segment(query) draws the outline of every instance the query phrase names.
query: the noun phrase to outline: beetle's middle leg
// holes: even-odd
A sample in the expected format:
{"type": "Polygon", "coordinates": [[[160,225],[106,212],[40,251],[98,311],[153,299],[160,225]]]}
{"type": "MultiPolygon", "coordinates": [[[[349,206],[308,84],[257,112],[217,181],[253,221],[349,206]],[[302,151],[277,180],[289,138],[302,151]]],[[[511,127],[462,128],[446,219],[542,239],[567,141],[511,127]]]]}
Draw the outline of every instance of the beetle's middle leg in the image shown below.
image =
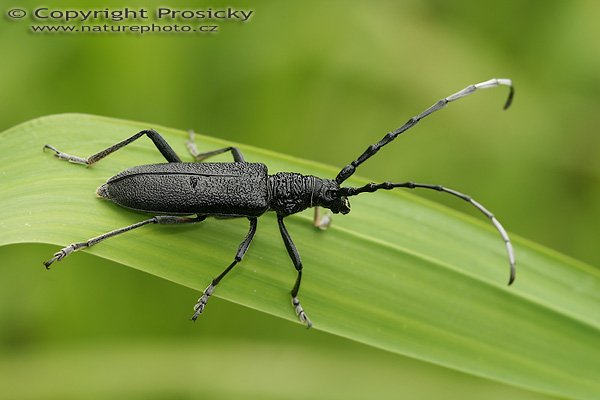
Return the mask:
{"type": "Polygon", "coordinates": [[[300,256],[296,247],[291,238],[283,221],[284,216],[278,215],[278,224],[285,246],[298,274],[293,288],[291,292],[292,302],[295,312],[302,323],[306,324],[307,328],[311,328],[312,323],[306,314],[297,296],[299,291],[302,275],[302,264],[300,256]]]}
{"type": "Polygon", "coordinates": [[[207,218],[204,216],[188,217],[172,216],[156,216],[149,219],[121,228],[108,232],[83,242],[72,243],[54,254],[53,258],[43,263],[48,270],[51,264],[56,261],[60,261],[67,256],[74,252],[84,248],[90,247],[104,240],[151,223],[160,224],[179,224],[200,222],[207,218]]]}
{"type": "Polygon", "coordinates": [[[194,131],[190,130],[189,133],[189,137],[186,143],[189,153],[193,156],[196,161],[202,161],[210,157],[221,154],[227,152],[231,152],[234,160],[234,162],[241,162],[245,161],[242,152],[236,147],[232,146],[219,149],[211,151],[200,153],[197,148],[194,137],[195,137],[194,131]]]}
{"type": "Polygon", "coordinates": [[[257,225],[257,217],[252,218],[248,218],[250,222],[250,228],[245,238],[240,245],[233,262],[218,276],[214,278],[210,285],[206,288],[194,307],[194,313],[191,318],[194,322],[204,310],[209,298],[213,293],[215,288],[225,275],[232,270],[235,265],[241,261],[246,253],[255,234],[257,225]]]}

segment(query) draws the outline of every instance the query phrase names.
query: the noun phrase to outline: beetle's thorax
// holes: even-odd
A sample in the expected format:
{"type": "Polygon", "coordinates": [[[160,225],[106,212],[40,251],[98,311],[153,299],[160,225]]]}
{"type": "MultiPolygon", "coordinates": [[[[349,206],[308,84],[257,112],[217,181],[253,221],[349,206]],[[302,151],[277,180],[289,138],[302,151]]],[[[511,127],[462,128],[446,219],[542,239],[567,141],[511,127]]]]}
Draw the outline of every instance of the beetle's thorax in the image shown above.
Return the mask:
{"type": "Polygon", "coordinates": [[[296,173],[281,172],[273,175],[269,175],[268,183],[269,197],[269,209],[274,211],[284,216],[300,212],[309,207],[321,206],[329,209],[336,213],[342,212],[344,215],[350,211],[348,200],[344,197],[339,197],[338,194],[339,185],[333,180],[325,179],[310,175],[304,175],[296,173]]]}

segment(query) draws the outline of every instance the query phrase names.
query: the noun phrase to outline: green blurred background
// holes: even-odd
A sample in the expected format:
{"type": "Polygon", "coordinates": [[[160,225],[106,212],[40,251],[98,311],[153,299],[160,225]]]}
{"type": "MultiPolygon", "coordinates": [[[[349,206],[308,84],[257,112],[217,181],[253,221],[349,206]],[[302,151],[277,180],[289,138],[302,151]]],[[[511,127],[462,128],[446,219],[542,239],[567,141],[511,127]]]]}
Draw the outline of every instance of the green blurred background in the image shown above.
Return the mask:
{"type": "MultiPolygon", "coordinates": [[[[593,1],[493,2],[427,0],[423,1],[306,1],[302,2],[232,1],[188,1],[185,8],[232,7],[255,10],[249,23],[221,22],[218,35],[184,34],[33,34],[28,31],[31,20],[0,19],[0,130],[43,115],[68,112],[90,113],[185,129],[342,167],[387,132],[439,99],[470,84],[494,77],[512,78],[516,87],[516,101],[508,112],[501,111],[506,89],[478,93],[429,118],[367,163],[358,173],[374,180],[410,180],[442,184],[470,194],[494,211],[509,231],[596,266],[600,265],[598,223],[600,219],[600,113],[600,53],[598,49],[600,3],[593,1]]],[[[543,398],[538,395],[378,351],[215,299],[200,324],[190,325],[181,311],[198,293],[81,253],[72,268],[45,274],[39,261],[55,250],[53,246],[20,245],[0,248],[0,388],[3,398],[149,398],[153,399],[220,398],[452,398],[543,398]]],[[[184,9],[178,2],[87,2],[85,8],[170,6],[184,9]]],[[[84,8],[81,2],[23,1],[17,6],[29,11],[37,6],[84,8]]],[[[469,213],[471,209],[444,196],[421,194],[469,213]]],[[[16,4],[2,1],[2,14],[16,4]]]]}

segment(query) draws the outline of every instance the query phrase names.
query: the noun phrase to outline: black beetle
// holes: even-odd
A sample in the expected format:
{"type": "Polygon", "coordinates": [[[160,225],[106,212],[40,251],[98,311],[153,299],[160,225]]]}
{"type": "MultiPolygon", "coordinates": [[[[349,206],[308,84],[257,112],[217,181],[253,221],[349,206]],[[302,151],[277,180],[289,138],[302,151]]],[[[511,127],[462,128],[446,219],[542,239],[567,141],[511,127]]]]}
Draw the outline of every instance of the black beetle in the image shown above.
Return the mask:
{"type": "Polygon", "coordinates": [[[284,217],[315,206],[314,226],[324,229],[330,225],[330,215],[320,216],[319,207],[328,208],[331,212],[346,214],[350,212],[348,197],[362,193],[399,188],[419,188],[436,190],[456,196],[470,203],[491,220],[505,242],[510,265],[509,285],[515,280],[515,256],[509,237],[500,223],[487,209],[467,195],[442,186],[409,182],[399,183],[371,183],[361,187],[342,187],[341,184],[353,174],[358,166],[377,153],[380,149],[430,114],[444,107],[450,102],[468,95],[480,89],[506,85],[510,90],[504,109],[510,106],[514,93],[512,82],[508,79],[492,79],[468,87],[439,101],[421,113],[411,118],[401,127],[387,134],[378,142],[370,146],[356,159],[342,169],[334,180],[296,173],[280,172],[269,176],[265,164],[245,162],[242,154],[237,147],[229,147],[199,154],[194,142],[192,132],[187,143],[188,149],[197,162],[221,153],[231,152],[234,161],[217,163],[183,162],[165,140],[155,130],[144,130],[125,140],[87,158],[78,157],[61,152],[51,145],[45,145],[44,149],[51,149],[57,157],[76,163],[90,165],[146,134],[169,163],[137,166],[124,171],[111,178],[96,191],[98,195],[124,207],[158,215],[149,219],[104,234],[86,241],[71,244],[54,254],[53,258],[43,263],[48,269],[54,261],[59,261],[73,252],[93,245],[103,240],[151,223],[162,224],[179,224],[200,222],[210,216],[230,218],[235,217],[247,217],[250,222],[249,231],[237,250],[234,261],[205,289],[194,308],[193,321],[202,313],[209,298],[220,281],[244,256],[255,234],[258,217],[268,211],[276,211],[280,232],[289,255],[297,271],[297,277],[291,293],[293,307],[301,322],[310,327],[312,323],[304,311],[297,296],[299,291],[302,274],[302,263],[298,252],[284,224],[284,217]]]}

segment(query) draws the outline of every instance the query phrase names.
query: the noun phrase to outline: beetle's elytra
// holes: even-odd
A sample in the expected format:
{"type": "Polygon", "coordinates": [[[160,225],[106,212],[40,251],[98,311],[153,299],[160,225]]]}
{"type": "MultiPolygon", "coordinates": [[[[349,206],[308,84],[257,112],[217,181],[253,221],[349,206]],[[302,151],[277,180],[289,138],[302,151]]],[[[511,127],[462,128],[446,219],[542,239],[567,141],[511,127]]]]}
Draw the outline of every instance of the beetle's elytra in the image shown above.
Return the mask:
{"type": "Polygon", "coordinates": [[[194,307],[193,321],[203,312],[208,300],[221,280],[244,256],[256,232],[257,218],[266,212],[273,211],[277,214],[279,227],[285,246],[297,272],[297,277],[291,293],[293,307],[300,320],[308,327],[313,326],[298,298],[303,266],[297,249],[284,223],[284,218],[311,207],[315,209],[314,226],[325,230],[332,220],[329,215],[321,215],[318,207],[324,207],[334,213],[346,214],[350,212],[349,197],[364,193],[401,188],[415,189],[420,188],[440,191],[460,198],[468,202],[489,218],[504,240],[510,265],[509,285],[515,280],[515,258],[513,248],[506,231],[492,213],[470,197],[459,192],[442,186],[409,182],[395,183],[371,183],[361,187],[342,186],[343,182],[351,176],[359,166],[398,136],[415,125],[422,119],[452,102],[481,89],[504,85],[511,88],[504,109],[510,106],[514,93],[512,82],[508,79],[491,79],[468,87],[439,101],[421,113],[411,118],[399,128],[387,134],[378,142],[370,146],[356,159],[344,167],[334,179],[329,179],[289,172],[280,172],[269,176],[265,164],[246,162],[240,150],[234,146],[202,153],[198,152],[191,133],[187,145],[196,162],[183,162],[165,140],[155,130],[144,130],[114,145],[87,158],[66,154],[49,145],[45,145],[43,149],[51,149],[58,158],[80,164],[90,165],[145,135],[149,137],[168,163],[136,166],[122,172],[111,178],[97,189],[98,195],[123,207],[154,214],[152,218],[101,235],[83,242],[73,243],[63,248],[44,264],[48,269],[53,262],[61,260],[73,252],[96,244],[106,239],[148,224],[180,224],[201,222],[208,217],[246,217],[250,223],[249,231],[237,250],[234,260],[204,291],[194,307]],[[209,163],[200,161],[230,151],[234,162],[209,163]]]}

